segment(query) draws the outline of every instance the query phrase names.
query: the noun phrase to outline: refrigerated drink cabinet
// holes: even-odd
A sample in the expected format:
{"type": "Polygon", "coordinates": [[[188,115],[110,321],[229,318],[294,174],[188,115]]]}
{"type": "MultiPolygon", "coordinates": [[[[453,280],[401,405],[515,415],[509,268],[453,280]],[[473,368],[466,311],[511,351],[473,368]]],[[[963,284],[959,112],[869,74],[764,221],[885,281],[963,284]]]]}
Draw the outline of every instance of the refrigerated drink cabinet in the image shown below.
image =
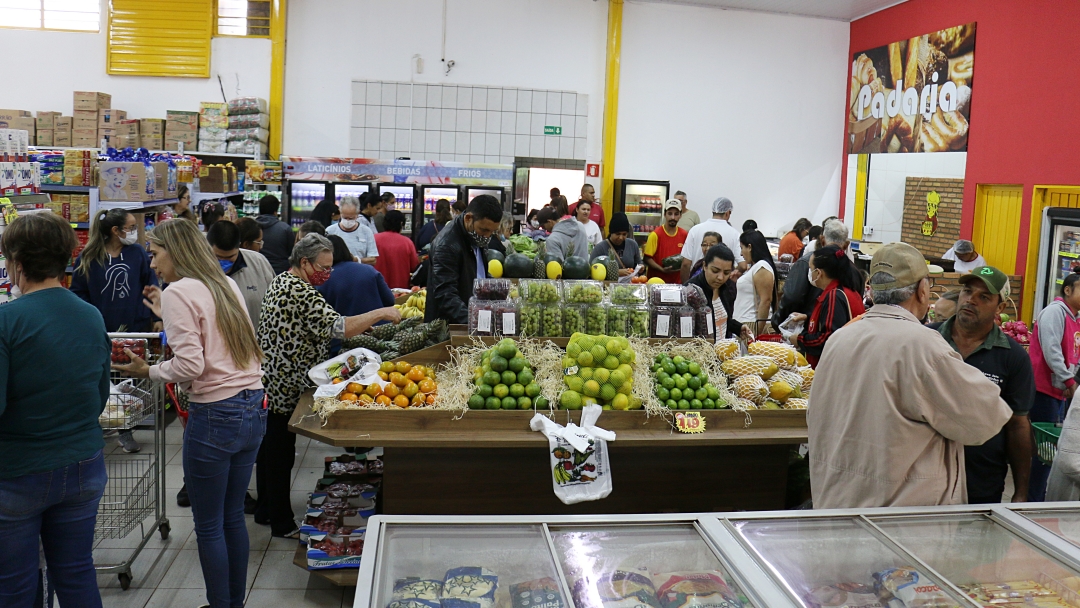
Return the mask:
{"type": "Polygon", "coordinates": [[[1057,296],[1064,279],[1076,268],[1080,268],[1080,209],[1048,207],[1044,209],[1040,237],[1039,256],[1034,309],[1035,316],[1057,296]]]}
{"type": "Polygon", "coordinates": [[[648,235],[663,223],[663,204],[669,197],[670,183],[665,181],[614,179],[614,197],[612,203],[612,213],[626,212],[634,236],[639,242],[644,242],[648,235]]]}
{"type": "Polygon", "coordinates": [[[404,214],[406,219],[405,224],[401,232],[405,236],[412,238],[413,234],[414,219],[413,215],[414,211],[414,201],[416,198],[416,186],[412,184],[396,184],[380,183],[376,185],[377,193],[381,198],[384,194],[389,193],[393,194],[395,198],[394,208],[404,214]]]}

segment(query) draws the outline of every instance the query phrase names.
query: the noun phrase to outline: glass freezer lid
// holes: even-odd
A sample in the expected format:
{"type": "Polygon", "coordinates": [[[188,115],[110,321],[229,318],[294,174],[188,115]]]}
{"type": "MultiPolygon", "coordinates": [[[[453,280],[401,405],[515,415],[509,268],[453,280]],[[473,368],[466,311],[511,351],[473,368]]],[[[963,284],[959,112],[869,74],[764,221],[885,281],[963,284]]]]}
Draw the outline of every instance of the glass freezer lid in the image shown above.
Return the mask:
{"type": "Polygon", "coordinates": [[[1012,512],[1035,523],[1076,546],[1080,546],[1080,511],[1050,510],[1044,511],[1018,510],[1012,512]]]}
{"type": "Polygon", "coordinates": [[[446,605],[528,608],[563,608],[567,604],[560,603],[563,593],[546,535],[542,525],[440,525],[387,523],[380,541],[373,596],[377,607],[434,605],[446,605]]]}
{"type": "Polygon", "coordinates": [[[964,591],[978,603],[984,605],[1003,604],[1009,606],[1080,606],[1080,578],[1077,573],[985,515],[978,513],[919,517],[870,517],[875,525],[921,560],[964,591]]]}
{"type": "MultiPolygon", "coordinates": [[[[879,538],[871,528],[853,517],[757,520],[729,520],[731,524],[765,567],[781,580],[794,600],[808,608],[831,606],[868,608],[895,605],[882,602],[876,587],[896,572],[911,573],[912,577],[924,582],[920,587],[937,589],[940,585],[929,574],[918,571],[914,564],[879,538]]],[[[926,597],[938,603],[908,604],[938,608],[966,605],[950,597],[949,593],[938,590],[935,597],[926,597]]],[[[906,606],[900,602],[894,606],[906,606]]]]}

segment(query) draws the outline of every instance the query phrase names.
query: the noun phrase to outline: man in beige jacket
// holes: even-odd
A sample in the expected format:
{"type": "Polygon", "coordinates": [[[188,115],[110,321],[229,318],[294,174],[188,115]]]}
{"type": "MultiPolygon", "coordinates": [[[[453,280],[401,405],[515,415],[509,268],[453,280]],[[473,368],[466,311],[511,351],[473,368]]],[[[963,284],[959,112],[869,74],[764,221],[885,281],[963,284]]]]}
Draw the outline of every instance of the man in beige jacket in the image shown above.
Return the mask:
{"type": "Polygon", "coordinates": [[[840,508],[964,504],[967,499],[963,445],[980,445],[996,435],[1011,417],[1010,407],[1000,398],[998,387],[960,357],[938,333],[920,324],[930,306],[930,281],[923,256],[909,244],[895,243],[884,246],[873,257],[870,273],[875,305],[861,319],[835,332],[826,345],[816,374],[808,411],[811,486],[815,508],[840,508]]]}

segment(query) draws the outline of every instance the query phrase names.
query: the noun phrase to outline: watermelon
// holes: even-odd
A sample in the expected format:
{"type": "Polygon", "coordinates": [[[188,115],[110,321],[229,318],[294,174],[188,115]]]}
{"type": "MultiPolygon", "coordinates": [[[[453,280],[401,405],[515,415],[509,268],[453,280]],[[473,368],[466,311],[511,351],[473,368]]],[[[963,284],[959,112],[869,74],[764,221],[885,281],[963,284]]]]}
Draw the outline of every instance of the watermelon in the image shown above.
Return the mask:
{"type": "Polygon", "coordinates": [[[585,259],[575,256],[569,256],[563,263],[563,279],[575,280],[590,279],[590,265],[585,259]]]}
{"type": "Polygon", "coordinates": [[[533,261],[526,256],[520,253],[515,253],[506,257],[503,263],[504,276],[510,278],[530,278],[533,274],[533,261]]]}
{"type": "Polygon", "coordinates": [[[494,259],[499,260],[500,264],[501,263],[505,262],[505,257],[502,252],[491,248],[486,248],[484,254],[486,263],[494,259]]]}

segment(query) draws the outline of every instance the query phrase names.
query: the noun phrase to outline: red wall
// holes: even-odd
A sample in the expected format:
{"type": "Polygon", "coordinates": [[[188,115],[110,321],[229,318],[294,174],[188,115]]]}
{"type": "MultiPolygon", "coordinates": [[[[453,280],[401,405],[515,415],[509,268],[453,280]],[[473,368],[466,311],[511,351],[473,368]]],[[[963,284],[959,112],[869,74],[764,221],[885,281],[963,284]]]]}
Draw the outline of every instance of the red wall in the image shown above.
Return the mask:
{"type": "MultiPolygon", "coordinates": [[[[1024,206],[1019,231],[1020,250],[1015,271],[1021,273],[1025,270],[1033,185],[1080,185],[1080,161],[1077,157],[1080,135],[1080,2],[1065,0],[911,0],[851,23],[849,59],[857,52],[956,25],[977,21],[973,88],[961,234],[971,238],[977,184],[1023,184],[1024,206]]],[[[841,205],[845,199],[847,165],[844,161],[841,185],[841,205]]]]}

